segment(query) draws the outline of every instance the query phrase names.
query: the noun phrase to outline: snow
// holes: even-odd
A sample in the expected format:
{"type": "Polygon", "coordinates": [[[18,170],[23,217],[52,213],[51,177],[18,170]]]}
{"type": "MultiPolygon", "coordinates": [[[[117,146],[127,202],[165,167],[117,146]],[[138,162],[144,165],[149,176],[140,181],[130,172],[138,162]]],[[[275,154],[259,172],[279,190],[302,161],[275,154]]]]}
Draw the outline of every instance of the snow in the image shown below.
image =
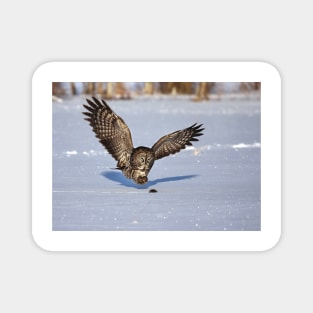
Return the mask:
{"type": "Polygon", "coordinates": [[[152,146],[155,141],[165,134],[187,127],[197,122],[205,125],[204,133],[194,145],[172,156],[156,161],[149,175],[149,181],[145,186],[137,185],[122,175],[120,171],[115,170],[116,162],[104,149],[97,139],[81,113],[86,98],[80,96],[53,103],[53,230],[180,230],[218,231],[261,230],[261,215],[260,154],[261,150],[260,119],[260,103],[259,99],[215,100],[204,102],[192,102],[188,97],[172,98],[140,98],[132,100],[120,100],[108,101],[111,108],[125,120],[131,130],[134,145],[152,146]],[[158,192],[148,192],[153,188],[158,192]]]}

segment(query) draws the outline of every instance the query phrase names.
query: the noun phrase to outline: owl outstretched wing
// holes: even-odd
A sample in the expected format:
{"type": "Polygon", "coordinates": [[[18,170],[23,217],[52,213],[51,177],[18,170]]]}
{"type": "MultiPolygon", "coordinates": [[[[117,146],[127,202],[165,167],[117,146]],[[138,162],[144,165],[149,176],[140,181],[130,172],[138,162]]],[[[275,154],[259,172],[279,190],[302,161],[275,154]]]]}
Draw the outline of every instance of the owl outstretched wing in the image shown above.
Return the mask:
{"type": "Polygon", "coordinates": [[[88,105],[83,105],[89,112],[83,112],[87,117],[86,119],[89,123],[100,142],[114,158],[118,163],[118,168],[123,168],[128,162],[133,149],[131,133],[127,125],[122,118],[115,114],[105,101],[101,98],[101,103],[97,98],[93,97],[93,101],[86,99],[88,105]]]}
{"type": "Polygon", "coordinates": [[[191,146],[193,141],[198,141],[197,137],[204,135],[200,132],[203,131],[202,124],[195,123],[191,126],[182,130],[176,131],[170,134],[164,136],[157,141],[152,147],[152,149],[155,155],[155,160],[160,159],[171,154],[174,154],[185,148],[187,146],[191,146]]]}

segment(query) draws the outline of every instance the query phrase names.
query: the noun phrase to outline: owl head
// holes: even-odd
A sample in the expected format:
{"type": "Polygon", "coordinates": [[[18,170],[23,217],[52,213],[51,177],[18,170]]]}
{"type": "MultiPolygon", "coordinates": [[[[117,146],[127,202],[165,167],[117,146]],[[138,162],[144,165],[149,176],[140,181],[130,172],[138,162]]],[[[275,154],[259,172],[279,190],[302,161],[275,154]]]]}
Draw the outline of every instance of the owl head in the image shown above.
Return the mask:
{"type": "Polygon", "coordinates": [[[132,154],[130,158],[130,166],[132,170],[132,178],[136,183],[141,184],[145,184],[148,180],[148,174],[152,167],[154,162],[154,155],[153,151],[149,148],[145,147],[139,147],[134,149],[132,154]]]}
{"type": "Polygon", "coordinates": [[[147,171],[149,172],[153,165],[154,161],[154,154],[150,148],[144,147],[138,147],[134,149],[132,154],[130,158],[130,164],[132,168],[133,169],[147,171]]]}

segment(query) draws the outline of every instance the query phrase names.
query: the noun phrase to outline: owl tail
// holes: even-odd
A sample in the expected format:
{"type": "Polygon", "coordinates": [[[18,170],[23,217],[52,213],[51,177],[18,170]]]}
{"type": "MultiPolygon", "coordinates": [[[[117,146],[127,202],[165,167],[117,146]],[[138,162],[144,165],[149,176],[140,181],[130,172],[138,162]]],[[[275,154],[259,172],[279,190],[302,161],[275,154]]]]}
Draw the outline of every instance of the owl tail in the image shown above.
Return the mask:
{"type": "Polygon", "coordinates": [[[122,168],[116,167],[114,168],[109,168],[112,170],[122,170],[122,168]]]}

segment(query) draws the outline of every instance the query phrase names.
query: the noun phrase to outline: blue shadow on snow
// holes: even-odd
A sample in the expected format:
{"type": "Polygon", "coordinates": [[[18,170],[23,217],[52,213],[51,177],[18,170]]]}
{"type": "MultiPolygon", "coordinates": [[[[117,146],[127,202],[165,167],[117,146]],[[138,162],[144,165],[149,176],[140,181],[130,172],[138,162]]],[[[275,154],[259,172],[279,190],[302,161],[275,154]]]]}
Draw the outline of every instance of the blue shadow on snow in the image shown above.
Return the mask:
{"type": "Polygon", "coordinates": [[[199,176],[197,175],[188,175],[182,176],[168,177],[149,181],[144,185],[140,185],[136,184],[131,180],[126,178],[121,172],[117,171],[106,171],[101,173],[101,175],[108,179],[121,184],[122,185],[129,187],[133,187],[139,189],[145,189],[150,187],[159,183],[167,182],[184,180],[193,178],[199,176]]]}

